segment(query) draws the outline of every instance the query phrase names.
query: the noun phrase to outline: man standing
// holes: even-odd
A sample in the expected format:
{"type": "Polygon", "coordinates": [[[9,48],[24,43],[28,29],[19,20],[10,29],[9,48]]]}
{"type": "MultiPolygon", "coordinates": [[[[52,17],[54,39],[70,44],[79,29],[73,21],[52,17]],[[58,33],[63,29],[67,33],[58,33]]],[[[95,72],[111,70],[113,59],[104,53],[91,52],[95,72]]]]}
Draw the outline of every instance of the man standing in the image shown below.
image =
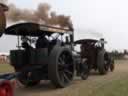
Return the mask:
{"type": "Polygon", "coordinates": [[[41,35],[38,39],[36,43],[36,48],[47,48],[49,44],[49,40],[45,37],[45,34],[41,35]]]}

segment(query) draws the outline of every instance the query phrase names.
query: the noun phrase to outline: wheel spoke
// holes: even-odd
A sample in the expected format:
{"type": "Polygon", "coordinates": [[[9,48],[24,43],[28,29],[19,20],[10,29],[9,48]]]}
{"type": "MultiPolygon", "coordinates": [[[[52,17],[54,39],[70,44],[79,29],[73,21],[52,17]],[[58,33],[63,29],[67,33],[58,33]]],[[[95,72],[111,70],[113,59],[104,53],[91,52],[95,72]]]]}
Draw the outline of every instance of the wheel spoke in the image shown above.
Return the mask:
{"type": "Polygon", "coordinates": [[[64,64],[64,60],[60,57],[59,60],[59,62],[62,66],[64,64]]]}
{"type": "Polygon", "coordinates": [[[63,67],[64,65],[63,64],[59,62],[58,65],[59,67],[63,67]]]}
{"type": "Polygon", "coordinates": [[[69,82],[70,81],[67,75],[63,72],[63,75],[66,81],[69,82]]]}
{"type": "Polygon", "coordinates": [[[69,68],[73,66],[73,64],[66,64],[66,67],[70,67],[69,68]]]}
{"type": "Polygon", "coordinates": [[[62,70],[60,73],[60,80],[61,78],[62,82],[65,82],[64,78],[65,80],[62,70]]]}
{"type": "Polygon", "coordinates": [[[62,55],[62,56],[62,57],[65,62],[66,58],[65,54],[62,55]]]}
{"type": "Polygon", "coordinates": [[[63,71],[70,75],[74,74],[70,71],[66,69],[63,71]]]}
{"type": "Polygon", "coordinates": [[[65,58],[64,64],[68,67],[68,66],[72,66],[73,64],[71,61],[71,59],[65,58]]]}
{"type": "Polygon", "coordinates": [[[63,81],[63,84],[68,84],[71,80],[73,76],[73,70],[74,72],[73,67],[73,63],[71,57],[72,56],[66,53],[62,53],[59,58],[58,61],[58,67],[59,77],[62,83],[63,81]]]}

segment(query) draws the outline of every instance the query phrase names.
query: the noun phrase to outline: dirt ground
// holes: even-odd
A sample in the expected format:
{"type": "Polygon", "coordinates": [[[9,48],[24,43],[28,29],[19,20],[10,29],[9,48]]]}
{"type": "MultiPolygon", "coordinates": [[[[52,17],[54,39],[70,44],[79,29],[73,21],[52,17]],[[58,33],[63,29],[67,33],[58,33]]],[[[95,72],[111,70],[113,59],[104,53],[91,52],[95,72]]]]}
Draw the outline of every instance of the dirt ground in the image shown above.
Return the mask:
{"type": "Polygon", "coordinates": [[[81,78],[78,78],[78,77],[74,79],[71,85],[65,88],[61,89],[56,89],[50,82],[46,81],[42,81],[41,84],[35,87],[31,88],[25,88],[21,86],[16,88],[15,96],[92,96],[93,93],[96,89],[101,87],[101,88],[106,85],[109,84],[115,80],[119,80],[124,78],[125,80],[125,77],[128,77],[128,60],[119,60],[114,63],[116,63],[115,66],[116,67],[114,72],[109,72],[107,75],[101,76],[97,73],[99,72],[92,72],[88,79],[84,81],[85,80],[81,80],[81,78]]]}

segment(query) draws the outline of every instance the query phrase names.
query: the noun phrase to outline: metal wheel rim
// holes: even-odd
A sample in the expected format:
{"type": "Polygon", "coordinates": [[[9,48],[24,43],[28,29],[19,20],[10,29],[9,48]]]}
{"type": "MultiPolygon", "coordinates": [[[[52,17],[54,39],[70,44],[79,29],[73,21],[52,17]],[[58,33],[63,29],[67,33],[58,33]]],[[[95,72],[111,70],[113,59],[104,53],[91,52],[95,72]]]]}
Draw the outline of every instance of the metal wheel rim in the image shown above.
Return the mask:
{"type": "Polygon", "coordinates": [[[61,81],[65,84],[70,82],[71,81],[73,77],[73,72],[74,70],[73,65],[74,67],[71,55],[67,54],[69,53],[63,52],[60,56],[58,60],[58,69],[59,75],[58,73],[59,77],[60,81],[61,81]]]}

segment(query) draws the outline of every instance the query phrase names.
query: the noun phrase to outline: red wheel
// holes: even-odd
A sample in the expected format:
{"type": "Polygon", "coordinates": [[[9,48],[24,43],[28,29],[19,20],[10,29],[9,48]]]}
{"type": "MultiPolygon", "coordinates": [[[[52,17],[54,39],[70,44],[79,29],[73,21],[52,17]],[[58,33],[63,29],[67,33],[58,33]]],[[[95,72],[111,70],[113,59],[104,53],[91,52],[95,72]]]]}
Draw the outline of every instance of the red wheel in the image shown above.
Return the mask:
{"type": "Polygon", "coordinates": [[[0,86],[0,96],[13,96],[14,94],[13,95],[13,90],[10,82],[8,81],[3,82],[0,86]]]}

